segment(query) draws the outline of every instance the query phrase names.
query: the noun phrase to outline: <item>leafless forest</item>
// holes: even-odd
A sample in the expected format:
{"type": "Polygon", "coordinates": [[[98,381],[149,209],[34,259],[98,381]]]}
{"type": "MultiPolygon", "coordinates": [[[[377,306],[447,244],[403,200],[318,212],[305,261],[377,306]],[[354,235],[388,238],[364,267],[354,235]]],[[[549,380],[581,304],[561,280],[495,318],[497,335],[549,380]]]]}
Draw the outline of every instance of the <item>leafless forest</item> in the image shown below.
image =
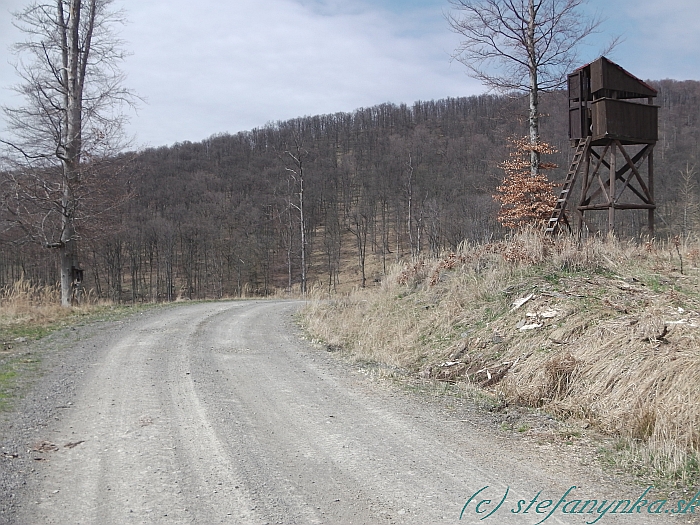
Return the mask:
{"type": "MultiPolygon", "coordinates": [[[[380,277],[393,262],[455,249],[461,242],[505,235],[495,219],[497,210],[492,194],[504,175],[498,165],[507,157],[507,137],[526,135],[527,100],[491,95],[475,97],[419,102],[412,106],[385,104],[348,113],[299,118],[232,135],[220,134],[198,143],[187,142],[94,161],[93,182],[80,197],[87,212],[76,220],[76,231],[82,239],[79,258],[84,274],[84,287],[94,296],[121,302],[213,298],[246,294],[266,295],[281,289],[319,287],[329,290],[352,281],[363,286],[380,277]]],[[[651,83],[661,92],[656,102],[661,106],[656,162],[657,235],[692,235],[698,231],[700,194],[696,164],[700,151],[700,81],[663,81],[651,83]]],[[[0,286],[24,277],[38,284],[55,284],[60,278],[57,254],[4,207],[0,235],[0,286]]],[[[542,138],[560,151],[551,159],[561,166],[550,174],[553,180],[565,176],[570,152],[566,123],[567,95],[557,92],[543,98],[542,138]]],[[[619,234],[637,237],[644,234],[645,217],[631,212],[620,215],[619,234]]],[[[23,208],[29,215],[36,203],[26,202],[23,208]]]]}

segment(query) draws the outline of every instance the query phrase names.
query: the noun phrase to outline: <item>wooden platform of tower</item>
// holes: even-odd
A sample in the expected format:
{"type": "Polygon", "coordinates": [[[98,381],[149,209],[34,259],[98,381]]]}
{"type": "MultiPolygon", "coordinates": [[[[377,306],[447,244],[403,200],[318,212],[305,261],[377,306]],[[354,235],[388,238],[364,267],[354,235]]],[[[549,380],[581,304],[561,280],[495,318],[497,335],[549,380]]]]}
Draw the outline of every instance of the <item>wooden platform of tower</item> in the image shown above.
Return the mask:
{"type": "Polygon", "coordinates": [[[657,91],[604,56],[578,69],[568,76],[569,118],[569,136],[575,149],[570,169],[560,191],[558,201],[546,228],[547,233],[554,233],[566,219],[566,207],[570,207],[579,233],[586,227],[590,232],[598,230],[586,215],[594,211],[607,211],[607,231],[614,232],[616,210],[646,209],[649,234],[654,232],[654,192],[653,149],[658,137],[658,107],[652,103],[657,91]]]}

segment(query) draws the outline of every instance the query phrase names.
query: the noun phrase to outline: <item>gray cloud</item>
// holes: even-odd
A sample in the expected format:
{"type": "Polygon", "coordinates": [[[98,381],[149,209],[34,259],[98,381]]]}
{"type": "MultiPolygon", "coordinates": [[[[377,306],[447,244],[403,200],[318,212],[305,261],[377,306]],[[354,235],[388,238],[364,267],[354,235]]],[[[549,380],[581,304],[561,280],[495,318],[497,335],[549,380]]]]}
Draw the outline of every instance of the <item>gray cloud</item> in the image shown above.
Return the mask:
{"type": "MultiPolygon", "coordinates": [[[[310,114],[348,110],[385,101],[412,102],[416,99],[474,94],[482,89],[458,67],[450,67],[448,59],[452,36],[448,31],[424,31],[418,35],[405,34],[406,25],[388,17],[386,11],[347,8],[347,3],[298,2],[286,0],[239,0],[232,6],[211,0],[197,3],[176,0],[166,5],[135,5],[129,9],[132,23],[124,34],[137,53],[128,61],[135,89],[145,92],[150,104],[141,111],[141,119],[149,119],[166,141],[202,138],[217,131],[234,131],[262,125],[268,121],[310,114]],[[161,21],[153,31],[147,30],[153,20],[161,21]]],[[[159,141],[154,133],[146,132],[145,140],[159,141]]]]}
{"type": "MultiPolygon", "coordinates": [[[[484,89],[466,75],[463,66],[448,60],[459,39],[449,31],[441,13],[450,7],[446,0],[204,0],[137,1],[116,0],[126,11],[130,22],[121,33],[133,53],[124,65],[128,85],[148,101],[133,117],[129,128],[140,144],[161,145],[186,140],[197,141],[219,132],[235,132],[298,116],[345,111],[389,101],[397,103],[481,93],[484,89]]],[[[700,65],[696,59],[700,32],[697,0],[627,0],[591,0],[591,6],[603,9],[608,17],[605,32],[625,32],[626,39],[612,58],[637,75],[646,78],[700,78],[700,65]]],[[[22,37],[13,29],[8,11],[22,8],[26,0],[0,0],[0,50],[22,37]]],[[[0,103],[14,103],[6,87],[17,81],[6,56],[0,63],[0,103]]]]}

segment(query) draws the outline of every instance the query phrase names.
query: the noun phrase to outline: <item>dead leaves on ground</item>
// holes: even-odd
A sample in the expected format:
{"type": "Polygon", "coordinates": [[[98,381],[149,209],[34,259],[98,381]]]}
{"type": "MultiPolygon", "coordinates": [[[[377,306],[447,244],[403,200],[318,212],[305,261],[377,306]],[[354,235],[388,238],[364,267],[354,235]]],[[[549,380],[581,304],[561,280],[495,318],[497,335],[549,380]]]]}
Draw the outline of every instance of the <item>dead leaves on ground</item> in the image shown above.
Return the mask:
{"type": "Polygon", "coordinates": [[[36,443],[32,446],[31,450],[37,452],[45,453],[46,452],[54,452],[59,450],[58,446],[51,442],[45,440],[36,443]]]}
{"type": "MultiPolygon", "coordinates": [[[[60,447],[54,443],[46,440],[41,441],[37,442],[32,446],[28,452],[37,452],[42,454],[59,451],[60,447]]],[[[79,440],[81,441],[69,442],[63,445],[64,448],[72,449],[81,444],[85,442],[84,440],[79,440]]],[[[33,459],[37,461],[42,461],[48,459],[43,456],[34,456],[33,459]]]]}

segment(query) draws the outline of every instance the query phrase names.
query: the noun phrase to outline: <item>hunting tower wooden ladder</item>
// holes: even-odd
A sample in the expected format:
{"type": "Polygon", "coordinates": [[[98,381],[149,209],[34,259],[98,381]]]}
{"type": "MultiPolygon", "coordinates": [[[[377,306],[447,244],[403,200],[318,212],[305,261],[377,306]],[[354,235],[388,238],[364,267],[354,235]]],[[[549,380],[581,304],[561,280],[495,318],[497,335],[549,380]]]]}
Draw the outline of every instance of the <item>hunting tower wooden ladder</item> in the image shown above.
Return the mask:
{"type": "Polygon", "coordinates": [[[549,220],[545,232],[549,234],[555,233],[561,220],[564,216],[565,210],[570,197],[570,192],[575,182],[587,149],[590,145],[591,137],[589,136],[584,139],[576,139],[576,147],[569,171],[561,188],[560,193],[550,219],[549,220]]]}

